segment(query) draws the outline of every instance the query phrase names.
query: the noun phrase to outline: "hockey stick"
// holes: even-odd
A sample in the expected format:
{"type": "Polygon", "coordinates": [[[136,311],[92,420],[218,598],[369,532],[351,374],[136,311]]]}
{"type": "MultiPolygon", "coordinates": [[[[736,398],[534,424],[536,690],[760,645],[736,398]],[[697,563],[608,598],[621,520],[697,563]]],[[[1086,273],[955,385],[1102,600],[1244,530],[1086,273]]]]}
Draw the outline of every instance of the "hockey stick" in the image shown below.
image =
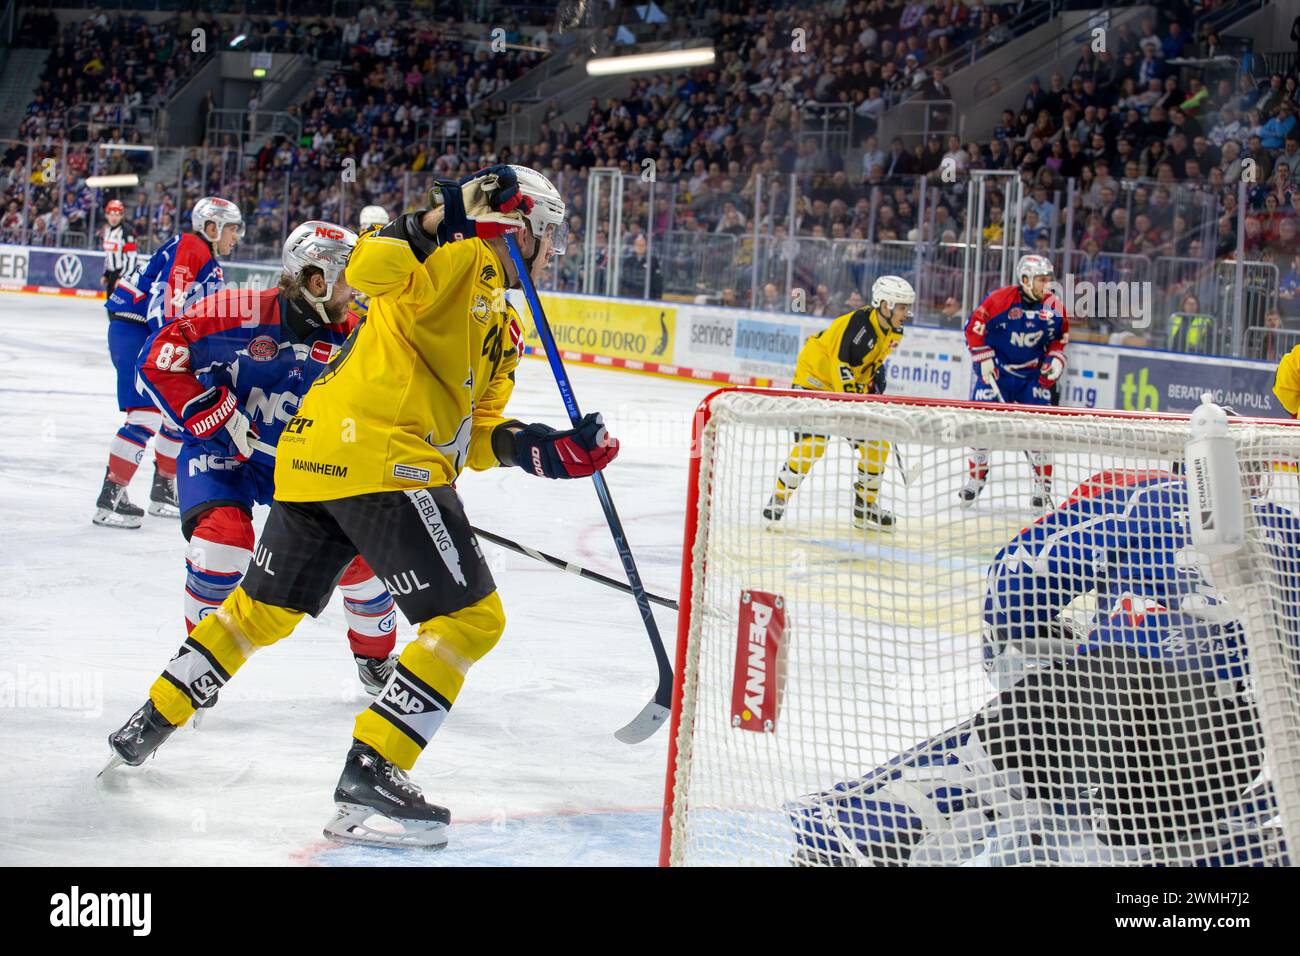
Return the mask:
{"type": "Polygon", "coordinates": [[[901,479],[906,487],[910,487],[911,483],[910,478],[910,468],[907,466],[899,445],[895,442],[892,447],[894,455],[901,479]]]}
{"type": "MultiPolygon", "coordinates": [[[[1055,511],[1056,507],[1052,496],[1046,484],[1046,479],[1041,477],[1038,472],[1038,467],[1035,463],[1031,454],[1028,450],[1022,449],[1022,453],[1031,466],[1031,472],[1037,485],[1043,492],[1050,510],[1055,511]]],[[[995,380],[988,383],[996,395],[1000,403],[1008,404],[995,380]]]]}
{"type": "MultiPolygon", "coordinates": [[[[673,673],[626,536],[602,472],[591,475],[632,591],[636,599],[658,668],[658,685],[653,698],[631,722],[615,732],[616,739],[631,745],[649,738],[669,718],[673,684],[673,673]]],[[[575,427],[582,417],[550,327],[514,235],[507,234],[506,244],[563,402],[572,423],[575,427]]]]}
{"type": "MultiPolygon", "coordinates": [[[[478,536],[502,547],[565,571],[627,593],[635,594],[632,588],[625,583],[498,535],[473,526],[472,531],[478,536]]],[[[678,601],[647,592],[646,597],[648,601],[675,611],[679,609],[678,601]]]]}

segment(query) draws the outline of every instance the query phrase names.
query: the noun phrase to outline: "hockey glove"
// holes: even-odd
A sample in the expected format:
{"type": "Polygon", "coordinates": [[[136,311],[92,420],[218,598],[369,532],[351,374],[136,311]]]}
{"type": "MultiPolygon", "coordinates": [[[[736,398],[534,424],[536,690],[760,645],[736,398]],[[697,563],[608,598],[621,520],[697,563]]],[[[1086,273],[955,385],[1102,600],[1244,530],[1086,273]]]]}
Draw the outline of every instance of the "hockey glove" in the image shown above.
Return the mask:
{"type": "Polygon", "coordinates": [[[182,411],[183,426],[191,435],[219,446],[223,457],[246,461],[253,455],[252,441],[257,439],[257,430],[239,406],[236,395],[224,386],[214,386],[187,403],[182,411]]]}
{"type": "Polygon", "coordinates": [[[462,181],[438,180],[430,191],[430,205],[444,207],[444,217],[437,230],[437,239],[443,244],[471,237],[484,239],[499,238],[525,226],[522,214],[531,210],[532,200],[520,191],[516,174],[507,166],[493,166],[462,181]]]}
{"type": "Polygon", "coordinates": [[[1051,353],[1040,367],[1039,385],[1049,389],[1057,383],[1065,371],[1066,365],[1064,357],[1058,353],[1051,353]]]}
{"type": "Polygon", "coordinates": [[[887,379],[885,365],[882,363],[876,370],[873,375],[870,385],[870,393],[879,395],[885,393],[887,384],[887,379]]]}
{"type": "Polygon", "coordinates": [[[994,360],[990,358],[982,360],[979,364],[979,371],[981,379],[987,386],[994,386],[998,377],[998,372],[994,360]]]}
{"type": "Polygon", "coordinates": [[[513,434],[513,449],[508,453],[513,463],[538,476],[556,479],[568,479],[586,477],[604,468],[618,456],[619,442],[609,435],[599,414],[589,413],[581,419],[577,427],[560,432],[544,424],[534,423],[513,434]]]}

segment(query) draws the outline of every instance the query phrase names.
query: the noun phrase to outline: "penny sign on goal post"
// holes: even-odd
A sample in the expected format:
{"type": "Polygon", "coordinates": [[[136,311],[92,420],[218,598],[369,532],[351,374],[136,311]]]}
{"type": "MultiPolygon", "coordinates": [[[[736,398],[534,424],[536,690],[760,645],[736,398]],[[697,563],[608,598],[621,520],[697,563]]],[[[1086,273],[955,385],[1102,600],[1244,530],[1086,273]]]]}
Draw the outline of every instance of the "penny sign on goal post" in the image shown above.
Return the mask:
{"type": "Polygon", "coordinates": [[[755,590],[743,590],[739,602],[737,643],[731,709],[731,724],[746,731],[775,732],[785,656],[784,651],[785,603],[782,596],[755,590]]]}

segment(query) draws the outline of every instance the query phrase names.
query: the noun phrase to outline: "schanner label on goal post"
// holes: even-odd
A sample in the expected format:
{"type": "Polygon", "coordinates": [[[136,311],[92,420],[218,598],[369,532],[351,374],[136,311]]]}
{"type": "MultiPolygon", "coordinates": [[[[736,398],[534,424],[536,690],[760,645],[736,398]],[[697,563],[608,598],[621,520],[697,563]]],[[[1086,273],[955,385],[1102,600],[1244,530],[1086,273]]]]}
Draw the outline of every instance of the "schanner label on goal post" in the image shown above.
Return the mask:
{"type": "Polygon", "coordinates": [[[732,725],[740,729],[759,732],[775,732],[784,658],[783,645],[785,621],[784,599],[779,595],[753,590],[744,590],[740,596],[736,659],[733,686],[731,717],[732,725]]]}

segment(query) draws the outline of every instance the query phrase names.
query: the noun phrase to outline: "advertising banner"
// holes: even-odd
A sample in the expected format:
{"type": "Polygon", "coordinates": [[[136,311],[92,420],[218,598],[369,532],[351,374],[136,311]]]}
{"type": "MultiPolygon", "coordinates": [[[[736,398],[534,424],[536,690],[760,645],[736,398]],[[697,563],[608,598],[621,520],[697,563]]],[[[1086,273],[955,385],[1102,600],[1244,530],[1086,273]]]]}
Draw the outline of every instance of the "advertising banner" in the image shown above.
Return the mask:
{"type": "MultiPolygon", "coordinates": [[[[614,358],[663,363],[672,361],[677,307],[672,303],[651,303],[593,297],[546,295],[545,302],[547,317],[557,344],[561,349],[614,358]]],[[[539,350],[540,341],[525,305],[520,312],[523,322],[526,346],[539,350]]]]}
{"type": "Polygon", "coordinates": [[[102,289],[103,253],[53,249],[31,248],[28,254],[28,284],[65,290],[77,289],[86,290],[98,290],[102,289]]]}
{"type": "Polygon", "coordinates": [[[1284,418],[1290,417],[1271,392],[1275,369],[1266,363],[1130,350],[1116,350],[1118,374],[1116,407],[1124,410],[1188,412],[1200,404],[1202,392],[1211,392],[1216,403],[1232,407],[1238,413],[1245,416],[1284,418]]]}

